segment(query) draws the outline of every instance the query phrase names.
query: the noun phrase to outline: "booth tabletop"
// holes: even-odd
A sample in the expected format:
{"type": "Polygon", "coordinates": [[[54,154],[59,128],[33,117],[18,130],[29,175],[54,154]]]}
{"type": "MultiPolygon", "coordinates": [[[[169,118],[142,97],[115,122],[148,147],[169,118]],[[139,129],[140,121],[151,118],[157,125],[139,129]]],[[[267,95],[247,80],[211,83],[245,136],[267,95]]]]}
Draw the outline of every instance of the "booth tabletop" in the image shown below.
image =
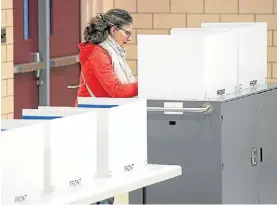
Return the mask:
{"type": "MultiPolygon", "coordinates": [[[[62,195],[44,197],[43,199],[36,204],[47,205],[53,205],[86,204],[91,204],[105,199],[111,197],[145,187],[174,178],[178,176],[182,175],[182,170],[181,166],[173,165],[159,165],[149,164],[143,171],[126,173],[125,175],[118,177],[112,177],[108,179],[100,179],[96,180],[96,183],[90,186],[80,188],[73,190],[69,193],[66,193],[62,195]]],[[[33,204],[35,202],[30,202],[33,204]]]]}

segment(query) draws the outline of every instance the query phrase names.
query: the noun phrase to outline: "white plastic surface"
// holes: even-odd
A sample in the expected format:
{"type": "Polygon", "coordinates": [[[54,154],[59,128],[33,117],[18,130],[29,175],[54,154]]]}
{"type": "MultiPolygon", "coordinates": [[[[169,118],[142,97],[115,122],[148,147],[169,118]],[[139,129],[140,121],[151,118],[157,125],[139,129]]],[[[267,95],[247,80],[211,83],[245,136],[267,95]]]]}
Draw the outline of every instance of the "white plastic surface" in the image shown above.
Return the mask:
{"type": "Polygon", "coordinates": [[[113,175],[119,175],[123,172],[133,171],[131,170],[137,171],[144,167],[147,162],[147,112],[146,101],[140,101],[130,103],[116,107],[110,110],[109,117],[109,154],[111,170],[113,175]]]}
{"type": "Polygon", "coordinates": [[[38,123],[43,122],[43,120],[31,120],[15,119],[2,119],[1,122],[1,129],[9,129],[21,127],[26,126],[33,124],[37,124],[38,123]]]}
{"type": "Polygon", "coordinates": [[[198,35],[204,37],[204,58],[199,60],[203,61],[205,70],[204,75],[204,79],[203,83],[205,83],[204,89],[207,94],[207,98],[214,97],[219,93],[217,92],[223,90],[225,94],[234,93],[237,86],[238,53],[238,49],[237,32],[230,29],[220,30],[216,29],[202,28],[175,28],[171,30],[171,35],[181,35],[185,38],[189,38],[190,35],[198,35]]]}
{"type": "Polygon", "coordinates": [[[150,164],[145,167],[145,169],[140,172],[130,172],[118,177],[112,177],[108,179],[97,180],[96,184],[92,186],[82,187],[81,188],[67,193],[63,195],[52,196],[48,196],[40,200],[35,203],[27,204],[32,205],[36,204],[41,205],[65,205],[72,204],[79,205],[92,204],[105,199],[116,196],[123,193],[129,192],[161,182],[166,181],[179,176],[182,175],[182,167],[175,165],[154,165],[150,164]]]}
{"type": "Polygon", "coordinates": [[[74,110],[54,110],[56,111],[49,110],[43,111],[45,110],[35,109],[22,109],[22,117],[23,119],[27,117],[31,117],[30,121],[31,120],[37,120],[32,118],[34,117],[38,117],[40,121],[41,119],[42,121],[42,117],[62,117],[75,115],[79,113],[74,110]]]}
{"type": "Polygon", "coordinates": [[[61,193],[67,191],[67,189],[73,188],[87,184],[91,184],[94,182],[94,178],[96,174],[96,169],[97,129],[97,117],[96,112],[92,110],[88,111],[84,110],[65,110],[61,109],[57,110],[31,109],[24,109],[22,113],[23,117],[29,116],[42,117],[63,117],[46,121],[49,121],[48,137],[45,146],[49,148],[47,153],[46,164],[47,181],[48,185],[54,193],[61,193]]]}
{"type": "Polygon", "coordinates": [[[128,103],[135,102],[139,99],[135,98],[100,98],[82,97],[78,97],[78,104],[82,104],[93,103],[93,105],[120,105],[128,103]]]}
{"type": "Polygon", "coordinates": [[[224,90],[224,93],[227,94],[233,93],[236,91],[238,70],[237,67],[238,63],[238,59],[237,50],[238,50],[237,37],[236,33],[231,31],[225,31],[220,33],[212,34],[205,36],[206,41],[205,42],[205,57],[204,59],[206,71],[205,75],[206,85],[206,92],[208,97],[215,97],[218,93],[218,91],[224,90]]]}
{"type": "Polygon", "coordinates": [[[44,140],[46,135],[47,125],[46,123],[35,123],[37,124],[30,125],[1,132],[0,141],[0,165],[2,168],[2,204],[12,204],[20,202],[26,202],[38,199],[42,196],[44,188],[44,140]]]}
{"type": "Polygon", "coordinates": [[[237,84],[237,37],[235,32],[224,31],[220,32],[206,29],[174,29],[171,31],[172,35],[138,35],[138,60],[139,92],[139,97],[155,99],[202,100],[212,97],[215,97],[220,90],[224,90],[225,93],[233,93],[237,84]]]}
{"type": "Polygon", "coordinates": [[[137,39],[138,43],[138,77],[139,91],[138,98],[159,99],[188,99],[192,100],[203,99],[205,98],[204,85],[204,62],[201,60],[204,56],[204,39],[198,35],[191,34],[187,38],[177,35],[138,35],[137,39]]]}
{"type": "Polygon", "coordinates": [[[147,160],[147,109],[146,100],[138,99],[111,99],[107,101],[102,99],[92,98],[81,98],[78,100],[79,104],[94,105],[98,104],[99,101],[104,101],[100,105],[121,105],[110,108],[88,108],[98,110],[98,160],[98,176],[102,178],[113,176],[118,176],[130,171],[138,171],[142,168],[144,168],[147,160]]]}
{"type": "Polygon", "coordinates": [[[257,81],[257,85],[266,83],[267,71],[267,23],[259,22],[254,22],[252,23],[202,23],[201,27],[205,28],[218,29],[231,29],[236,31],[238,36],[239,49],[238,50],[238,88],[242,89],[251,87],[250,82],[253,81],[257,81]]]}
{"type": "Polygon", "coordinates": [[[97,135],[97,129],[96,112],[91,111],[89,112],[84,112],[70,116],[56,119],[50,121],[50,127],[49,131],[50,141],[49,143],[51,152],[50,156],[51,168],[51,184],[54,188],[55,193],[62,192],[69,188],[73,188],[80,185],[93,184],[96,173],[96,163],[97,135]]]}

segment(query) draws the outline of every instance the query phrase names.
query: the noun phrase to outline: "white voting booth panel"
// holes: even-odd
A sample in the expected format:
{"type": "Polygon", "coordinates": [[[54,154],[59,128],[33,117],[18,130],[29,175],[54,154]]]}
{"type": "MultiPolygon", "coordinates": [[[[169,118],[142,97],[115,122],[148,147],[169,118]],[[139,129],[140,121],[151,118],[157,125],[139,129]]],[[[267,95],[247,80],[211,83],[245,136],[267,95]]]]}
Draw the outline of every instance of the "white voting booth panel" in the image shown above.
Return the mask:
{"type": "Polygon", "coordinates": [[[202,99],[205,97],[204,86],[204,79],[202,74],[205,72],[203,62],[198,59],[203,59],[204,53],[203,46],[204,40],[199,36],[192,36],[188,39],[181,38],[183,36],[159,35],[138,35],[137,39],[138,43],[138,81],[139,87],[138,94],[138,98],[160,99],[182,99],[186,98],[191,99],[202,99]],[[196,83],[195,79],[199,79],[196,83]]]}
{"type": "Polygon", "coordinates": [[[87,108],[109,108],[129,103],[136,102],[138,101],[138,98],[100,98],[82,97],[78,97],[78,107],[87,108]],[[91,100],[88,100],[89,99],[91,100]],[[87,103],[89,104],[86,104],[87,103]]]}
{"type": "Polygon", "coordinates": [[[234,32],[213,32],[189,29],[189,30],[174,31],[171,35],[138,35],[138,54],[139,92],[139,97],[155,99],[175,99],[198,100],[202,100],[213,97],[222,92],[231,93],[235,91],[237,76],[236,36],[234,32]],[[152,82],[155,78],[155,83],[152,82]]]}
{"type": "Polygon", "coordinates": [[[69,189],[94,183],[94,179],[96,174],[96,139],[97,135],[96,112],[92,111],[85,112],[67,111],[54,111],[48,110],[46,111],[38,109],[22,109],[22,117],[25,119],[53,119],[48,121],[49,124],[47,141],[45,145],[48,149],[46,160],[47,183],[50,188],[52,193],[60,193],[67,192],[69,189]]]}
{"type": "Polygon", "coordinates": [[[201,26],[202,28],[217,29],[230,29],[236,31],[237,34],[239,47],[238,48],[238,85],[239,89],[248,88],[252,86],[266,83],[267,71],[267,23],[259,22],[255,22],[251,23],[202,23],[201,26]]]}
{"type": "Polygon", "coordinates": [[[10,127],[8,130],[1,132],[0,141],[0,166],[2,169],[2,180],[1,184],[2,194],[2,204],[16,204],[22,202],[28,202],[39,199],[42,195],[44,191],[44,143],[47,127],[47,123],[39,123],[39,122],[23,126],[18,125],[15,121],[15,128],[10,127]]]}
{"type": "Polygon", "coordinates": [[[94,98],[78,98],[78,106],[82,108],[96,109],[98,112],[97,123],[98,121],[98,146],[97,150],[98,166],[98,177],[104,178],[112,176],[119,176],[130,171],[134,172],[139,171],[144,168],[147,163],[147,109],[146,100],[134,98],[122,99],[113,98],[108,99],[94,98]]]}
{"type": "MultiPolygon", "coordinates": [[[[238,45],[236,32],[229,30],[214,30],[206,28],[173,28],[170,33],[173,35],[181,35],[184,39],[188,39],[192,36],[198,35],[204,38],[203,51],[204,49],[204,55],[202,59],[200,57],[198,60],[202,61],[205,70],[204,75],[204,81],[205,85],[204,90],[207,95],[207,98],[215,96],[221,94],[227,94],[234,93],[236,89],[237,85],[237,65],[238,61],[237,54],[238,45]]],[[[202,83],[196,79],[194,80],[198,83],[202,83]]]]}
{"type": "Polygon", "coordinates": [[[1,130],[7,130],[20,127],[26,126],[39,123],[43,122],[47,123],[43,120],[31,120],[15,119],[2,119],[1,122],[1,130]]]}

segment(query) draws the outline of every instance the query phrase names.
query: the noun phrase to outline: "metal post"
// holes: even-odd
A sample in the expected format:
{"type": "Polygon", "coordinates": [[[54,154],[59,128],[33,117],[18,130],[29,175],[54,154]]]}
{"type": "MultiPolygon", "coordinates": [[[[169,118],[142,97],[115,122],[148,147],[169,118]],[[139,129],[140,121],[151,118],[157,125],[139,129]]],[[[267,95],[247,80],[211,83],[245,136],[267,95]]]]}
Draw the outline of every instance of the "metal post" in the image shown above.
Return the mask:
{"type": "Polygon", "coordinates": [[[38,34],[39,48],[39,52],[41,59],[45,66],[41,71],[39,77],[39,105],[42,106],[49,106],[50,104],[50,52],[49,45],[50,23],[50,0],[38,0],[38,34]]]}

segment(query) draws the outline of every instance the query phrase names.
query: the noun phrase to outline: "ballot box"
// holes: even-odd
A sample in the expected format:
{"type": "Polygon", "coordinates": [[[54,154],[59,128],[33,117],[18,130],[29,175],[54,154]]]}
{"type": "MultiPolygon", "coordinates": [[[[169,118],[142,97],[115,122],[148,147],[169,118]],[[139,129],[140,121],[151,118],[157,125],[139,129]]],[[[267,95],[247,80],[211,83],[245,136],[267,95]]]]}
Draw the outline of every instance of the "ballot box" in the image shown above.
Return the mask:
{"type": "Polygon", "coordinates": [[[262,85],[266,83],[267,71],[267,22],[247,22],[235,23],[231,22],[229,23],[202,23],[201,26],[203,28],[215,30],[226,30],[226,29],[235,31],[237,33],[238,49],[238,88],[243,89],[255,86],[262,85]]]}
{"type": "Polygon", "coordinates": [[[0,194],[2,194],[0,204],[16,204],[26,202],[31,202],[39,199],[43,195],[44,191],[44,142],[47,131],[47,123],[39,122],[22,125],[19,120],[10,121],[9,126],[3,126],[5,120],[2,120],[1,127],[5,131],[1,131],[0,142],[0,167],[2,170],[0,188],[1,189],[0,194]]]}
{"type": "Polygon", "coordinates": [[[91,98],[78,98],[78,108],[66,107],[48,107],[40,106],[39,109],[46,111],[51,109],[54,113],[58,110],[73,110],[77,111],[84,110],[97,110],[97,176],[100,178],[108,178],[112,176],[122,176],[126,173],[139,171],[144,168],[147,163],[147,113],[146,100],[134,98],[117,99],[111,98],[91,98]]]}
{"type": "Polygon", "coordinates": [[[22,109],[22,118],[26,120],[46,120],[49,124],[45,145],[46,149],[45,166],[46,177],[45,181],[47,189],[45,193],[63,193],[82,186],[88,186],[94,183],[96,171],[96,139],[97,135],[96,112],[94,111],[79,112],[73,111],[57,111],[34,109],[22,109]]]}
{"type": "Polygon", "coordinates": [[[221,32],[196,29],[180,30],[176,30],[171,31],[171,35],[138,35],[138,69],[139,97],[154,99],[175,99],[202,100],[216,96],[220,94],[234,93],[236,88],[237,83],[237,37],[235,32],[225,30],[221,32]]]}

